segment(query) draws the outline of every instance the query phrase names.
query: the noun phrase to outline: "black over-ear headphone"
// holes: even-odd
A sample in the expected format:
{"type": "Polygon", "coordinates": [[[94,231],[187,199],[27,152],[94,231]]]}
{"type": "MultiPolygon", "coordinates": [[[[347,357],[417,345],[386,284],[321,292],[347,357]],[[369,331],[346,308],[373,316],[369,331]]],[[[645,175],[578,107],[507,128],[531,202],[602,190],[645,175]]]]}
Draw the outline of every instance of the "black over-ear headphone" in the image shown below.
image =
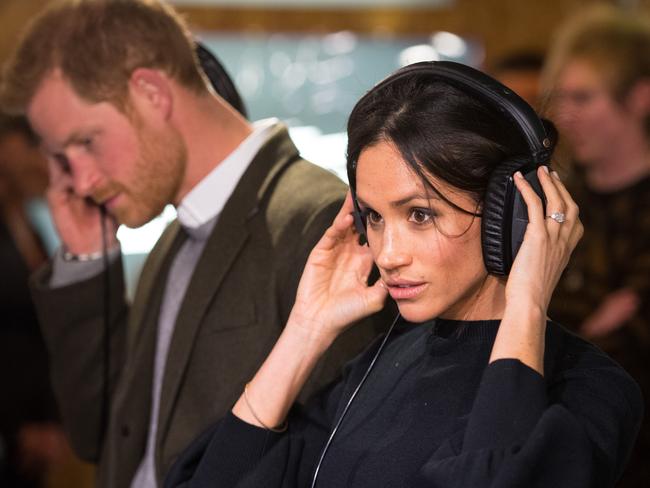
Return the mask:
{"type": "MultiPolygon", "coordinates": [[[[549,163],[553,145],[544,124],[532,108],[514,92],[496,80],[477,70],[462,64],[446,61],[416,63],[402,68],[375,86],[370,93],[387,86],[413,73],[420,72],[429,76],[432,80],[446,83],[483,102],[504,116],[521,135],[526,143],[527,153],[503,160],[491,174],[483,203],[481,237],[484,262],[489,273],[502,276],[507,275],[522,242],[528,221],[526,205],[513,180],[514,173],[520,171],[545,203],[542,190],[536,172],[538,166],[549,163]]],[[[356,196],[356,160],[348,163],[348,176],[355,209],[354,215],[355,225],[359,233],[365,236],[365,225],[356,196]]]]}
{"type": "Polygon", "coordinates": [[[212,87],[216,92],[220,96],[227,102],[245,118],[249,117],[248,116],[246,107],[234,83],[225,68],[216,56],[206,45],[199,41],[195,42],[195,50],[201,67],[203,71],[208,78],[212,87]]]}

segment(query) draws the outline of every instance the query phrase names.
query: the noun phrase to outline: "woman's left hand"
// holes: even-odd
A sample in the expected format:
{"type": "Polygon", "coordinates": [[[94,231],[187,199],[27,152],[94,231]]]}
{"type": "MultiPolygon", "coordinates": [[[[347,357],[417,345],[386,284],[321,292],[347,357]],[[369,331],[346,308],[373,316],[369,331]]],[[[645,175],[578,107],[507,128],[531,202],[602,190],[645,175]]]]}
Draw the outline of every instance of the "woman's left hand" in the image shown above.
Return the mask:
{"type": "Polygon", "coordinates": [[[549,174],[547,166],[539,166],[537,174],[547,201],[545,214],[541,199],[520,173],[516,174],[514,180],[527,206],[529,221],[522,245],[514,261],[506,286],[506,305],[532,307],[545,314],[554,290],[561,275],[569,260],[571,254],[583,234],[583,226],[579,218],[578,207],[556,173],[549,174]]]}

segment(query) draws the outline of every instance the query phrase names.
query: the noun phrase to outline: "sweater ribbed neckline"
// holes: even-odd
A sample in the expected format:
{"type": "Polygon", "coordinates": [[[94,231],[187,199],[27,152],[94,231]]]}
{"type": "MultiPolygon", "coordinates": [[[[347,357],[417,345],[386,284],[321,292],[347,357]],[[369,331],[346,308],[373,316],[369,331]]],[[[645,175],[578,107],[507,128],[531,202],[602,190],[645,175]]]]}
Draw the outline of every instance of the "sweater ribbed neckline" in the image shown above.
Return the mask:
{"type": "Polygon", "coordinates": [[[437,318],[427,323],[430,329],[430,334],[432,338],[445,339],[460,342],[470,342],[479,343],[494,340],[500,324],[500,320],[457,320],[437,318]]]}

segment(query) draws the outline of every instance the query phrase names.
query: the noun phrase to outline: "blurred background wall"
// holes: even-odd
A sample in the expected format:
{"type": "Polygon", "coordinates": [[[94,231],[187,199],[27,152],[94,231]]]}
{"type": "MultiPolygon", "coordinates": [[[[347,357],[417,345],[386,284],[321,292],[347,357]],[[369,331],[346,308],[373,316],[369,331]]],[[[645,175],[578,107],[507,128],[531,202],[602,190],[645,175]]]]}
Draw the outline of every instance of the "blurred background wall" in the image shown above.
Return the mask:
{"type": "MultiPolygon", "coordinates": [[[[412,1],[411,6],[399,7],[410,2],[388,1],[361,2],[344,2],[337,0],[296,0],[283,2],[240,0],[178,0],[173,3],[186,13],[189,21],[196,28],[203,31],[262,32],[334,32],[342,30],[395,36],[421,34],[442,30],[479,38],[484,43],[488,61],[520,47],[546,48],[555,26],[570,13],[597,2],[593,0],[429,0],[412,1]]],[[[23,24],[46,4],[49,0],[1,0],[0,5],[0,60],[5,58],[23,24]]],[[[650,0],[620,0],[608,2],[650,10],[650,0]]]]}
{"type": "MultiPolygon", "coordinates": [[[[215,51],[237,83],[253,119],[277,115],[293,127],[314,127],[324,134],[343,132],[347,115],[354,103],[364,91],[392,70],[408,62],[431,58],[436,33],[451,33],[460,37],[464,43],[460,48],[451,38],[440,38],[439,58],[457,60],[489,70],[495,62],[514,52],[545,52],[559,23],[569,15],[596,2],[592,0],[278,0],[171,0],[185,15],[195,33],[215,51]]],[[[0,63],[6,58],[24,24],[50,0],[0,0],[0,63]]],[[[650,11],[650,0],[610,0],[611,3],[650,11]]],[[[311,133],[303,132],[305,139],[311,133]]]]}

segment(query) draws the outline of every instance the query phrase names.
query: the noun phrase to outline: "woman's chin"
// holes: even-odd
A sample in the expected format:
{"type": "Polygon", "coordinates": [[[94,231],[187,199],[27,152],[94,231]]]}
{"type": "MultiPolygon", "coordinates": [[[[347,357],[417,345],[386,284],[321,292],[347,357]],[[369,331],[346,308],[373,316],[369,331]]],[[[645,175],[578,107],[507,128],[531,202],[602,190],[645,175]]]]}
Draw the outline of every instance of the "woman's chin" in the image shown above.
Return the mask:
{"type": "Polygon", "coordinates": [[[397,301],[397,305],[402,318],[409,322],[416,323],[422,323],[433,319],[439,316],[441,312],[438,308],[430,306],[424,306],[420,304],[404,301],[397,301]]]}

